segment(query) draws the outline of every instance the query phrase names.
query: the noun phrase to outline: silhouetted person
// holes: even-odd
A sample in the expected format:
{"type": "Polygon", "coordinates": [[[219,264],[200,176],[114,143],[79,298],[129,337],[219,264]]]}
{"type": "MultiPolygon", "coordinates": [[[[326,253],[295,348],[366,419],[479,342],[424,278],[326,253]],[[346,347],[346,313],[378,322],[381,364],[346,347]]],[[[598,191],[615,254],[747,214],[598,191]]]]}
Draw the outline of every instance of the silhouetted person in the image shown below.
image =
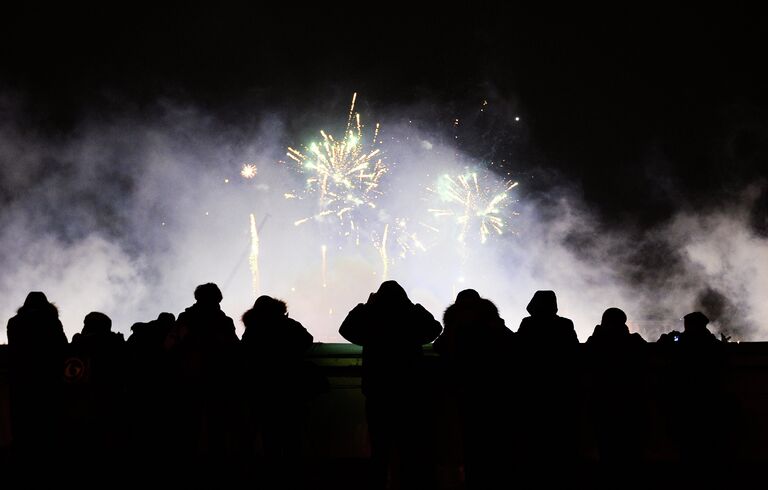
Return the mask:
{"type": "Polygon", "coordinates": [[[513,334],[505,325],[493,303],[480,297],[476,291],[470,289],[459,292],[454,304],[447,308],[443,317],[444,331],[434,344],[434,348],[446,362],[457,384],[463,440],[465,476],[467,488],[490,488],[502,486],[513,476],[508,470],[512,434],[510,430],[513,420],[512,405],[508,386],[511,376],[509,358],[512,348],[513,334]]]}
{"type": "Polygon", "coordinates": [[[168,393],[169,377],[167,357],[164,345],[166,339],[175,323],[175,317],[172,313],[163,312],[154,320],[144,323],[138,322],[131,326],[132,333],[127,342],[130,369],[128,373],[129,418],[131,425],[131,450],[133,454],[141,454],[143,464],[136,466],[137,480],[148,475],[154,475],[167,469],[166,463],[169,446],[168,420],[173,420],[168,393]]]}
{"type": "Polygon", "coordinates": [[[481,299],[479,293],[473,289],[466,289],[459,292],[453,305],[449,306],[444,313],[443,320],[444,329],[438,338],[434,341],[433,349],[446,359],[453,361],[460,355],[460,349],[465,349],[467,344],[458,338],[466,335],[465,330],[471,335],[471,318],[477,305],[481,299]]]}
{"type": "Polygon", "coordinates": [[[697,346],[718,345],[720,341],[707,327],[709,320],[702,312],[693,312],[683,316],[684,328],[683,332],[675,330],[662,334],[657,341],[660,345],[697,346]]]}
{"type": "Polygon", "coordinates": [[[251,392],[252,413],[261,432],[264,455],[269,466],[276,465],[272,472],[275,482],[285,485],[297,479],[300,460],[306,396],[304,381],[304,355],[313,344],[313,337],[299,322],[288,317],[286,302],[264,295],[258,298],[251,309],[244,313],[242,320],[246,328],[241,340],[248,367],[247,387],[251,392]]]}
{"type": "Polygon", "coordinates": [[[374,485],[385,487],[393,456],[399,461],[400,479],[403,488],[424,488],[429,485],[429,462],[421,434],[428,425],[428,414],[422,412],[424,408],[423,392],[425,384],[422,375],[422,345],[434,340],[440,333],[441,326],[428,311],[418,304],[412,303],[403,288],[396,281],[384,281],[376,293],[371,293],[366,304],[359,304],[350,311],[340,328],[340,334],[349,341],[362,347],[362,390],[366,398],[366,410],[371,448],[371,457],[374,485]]]}
{"type": "Polygon", "coordinates": [[[152,356],[156,356],[158,352],[162,352],[166,338],[175,324],[175,317],[172,313],[164,312],[159,314],[157,319],[145,323],[139,322],[132,324],[131,329],[132,333],[127,342],[131,349],[133,351],[152,356]]]}
{"type": "Polygon", "coordinates": [[[56,306],[49,302],[43,292],[30,292],[15,316],[8,321],[7,334],[9,349],[9,377],[12,441],[13,457],[21,464],[20,475],[30,465],[43,467],[57,457],[61,418],[61,382],[63,370],[63,358],[67,342],[56,306]]]}
{"type": "Polygon", "coordinates": [[[524,344],[539,347],[545,346],[548,348],[553,347],[572,346],[578,344],[578,338],[571,320],[557,315],[558,310],[556,296],[553,291],[542,290],[536,292],[526,308],[530,316],[523,319],[517,332],[519,341],[524,344]]]}
{"type": "Polygon", "coordinates": [[[695,477],[702,470],[711,472],[720,468],[730,455],[728,450],[727,427],[721,421],[734,422],[730,416],[732,407],[726,388],[728,369],[725,347],[707,328],[709,320],[702,312],[693,312],[684,316],[684,329],[682,333],[673,332],[661,336],[658,343],[667,345],[667,351],[671,358],[671,371],[667,379],[667,392],[670,397],[672,408],[669,419],[670,431],[678,443],[682,461],[695,477]]]}
{"type": "Polygon", "coordinates": [[[189,474],[211,471],[218,474],[234,449],[235,442],[236,420],[232,415],[235,404],[235,377],[238,373],[238,362],[239,340],[236,335],[234,323],[220,308],[222,293],[214,283],[208,283],[196,287],[194,295],[196,302],[180,314],[166,341],[166,346],[170,352],[176,396],[174,413],[178,414],[177,439],[180,446],[177,453],[190,470],[189,474]]]}
{"type": "Polygon", "coordinates": [[[588,339],[586,344],[595,347],[610,349],[620,348],[628,345],[635,346],[641,346],[646,344],[646,342],[639,333],[630,333],[626,323],[627,319],[626,314],[620,308],[608,308],[603,314],[600,324],[596,325],[592,335],[588,339]]]}
{"type": "Polygon", "coordinates": [[[709,320],[702,312],[693,312],[684,316],[684,330],[681,340],[684,345],[713,345],[720,342],[716,336],[710,332],[707,327],[709,320]]]}
{"type": "MultiPolygon", "coordinates": [[[[578,341],[572,321],[557,315],[558,309],[555,293],[551,291],[537,291],[526,308],[531,315],[523,319],[516,334],[515,359],[517,366],[519,394],[519,413],[517,449],[518,458],[525,463],[521,469],[532,471],[537,468],[570,465],[575,463],[579,439],[579,404],[577,399],[578,365],[576,361],[578,341]]],[[[556,472],[539,473],[539,478],[560,478],[563,474],[556,472]]]]}
{"type": "Polygon", "coordinates": [[[111,331],[112,323],[108,316],[99,312],[91,312],[85,316],[81,332],[74,335],[69,349],[68,370],[74,361],[82,365],[83,370],[79,378],[68,378],[69,423],[68,432],[73,456],[91,462],[90,471],[82,472],[87,478],[105,475],[119,463],[126,442],[125,425],[125,370],[127,366],[127,352],[123,334],[111,331]]]}
{"type": "Polygon", "coordinates": [[[587,341],[587,359],[593,384],[592,396],[594,421],[600,458],[605,474],[615,486],[622,481],[612,481],[615,477],[626,478],[625,472],[632,467],[640,468],[645,447],[647,427],[647,394],[645,378],[647,370],[646,341],[637,333],[631,333],[626,323],[628,317],[620,308],[609,308],[603,313],[601,321],[587,341]]]}

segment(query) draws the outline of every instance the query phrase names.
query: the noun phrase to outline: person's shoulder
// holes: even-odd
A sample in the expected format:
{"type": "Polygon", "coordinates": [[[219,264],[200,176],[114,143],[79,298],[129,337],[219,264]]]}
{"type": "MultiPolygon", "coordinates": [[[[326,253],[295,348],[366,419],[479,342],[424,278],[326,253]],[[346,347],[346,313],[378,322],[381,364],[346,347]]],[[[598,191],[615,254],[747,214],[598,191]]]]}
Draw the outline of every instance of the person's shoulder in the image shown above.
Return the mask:
{"type": "Polygon", "coordinates": [[[348,315],[359,315],[368,313],[371,309],[369,304],[364,303],[359,303],[349,311],[348,315]]]}
{"type": "Polygon", "coordinates": [[[296,330],[306,330],[302,323],[301,323],[297,320],[289,317],[285,317],[285,319],[283,320],[285,327],[296,330]]]}
{"type": "Polygon", "coordinates": [[[573,321],[569,318],[559,316],[556,318],[560,319],[558,321],[561,326],[565,328],[569,328],[573,329],[574,325],[573,321]]]}
{"type": "Polygon", "coordinates": [[[531,324],[535,322],[535,320],[530,316],[526,317],[524,317],[521,321],[520,325],[518,328],[518,332],[530,328],[531,324]]]}
{"type": "Polygon", "coordinates": [[[412,311],[419,315],[422,319],[434,321],[437,321],[432,313],[419,303],[415,303],[413,306],[412,311]]]}
{"type": "Polygon", "coordinates": [[[592,334],[590,335],[585,343],[588,345],[594,345],[599,342],[603,335],[603,325],[599,324],[595,326],[592,334]]]}
{"type": "Polygon", "coordinates": [[[190,316],[194,316],[196,312],[194,305],[189,307],[188,307],[177,316],[177,321],[182,322],[180,321],[188,320],[190,316]]]}
{"type": "Polygon", "coordinates": [[[7,323],[7,329],[9,330],[17,328],[17,326],[20,321],[19,315],[17,314],[10,318],[7,323]]]}
{"type": "Polygon", "coordinates": [[[414,311],[418,311],[420,313],[428,313],[431,315],[427,309],[424,306],[419,303],[414,303],[412,307],[412,308],[414,311]]]}

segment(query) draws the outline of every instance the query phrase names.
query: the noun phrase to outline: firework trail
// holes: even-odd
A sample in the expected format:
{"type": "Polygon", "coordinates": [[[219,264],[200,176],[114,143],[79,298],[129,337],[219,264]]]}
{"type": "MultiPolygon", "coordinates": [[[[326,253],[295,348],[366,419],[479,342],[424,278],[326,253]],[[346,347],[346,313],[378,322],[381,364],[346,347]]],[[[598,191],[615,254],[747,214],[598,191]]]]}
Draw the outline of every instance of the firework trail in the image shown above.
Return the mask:
{"type": "Polygon", "coordinates": [[[327,246],[322,244],[321,249],[321,267],[322,285],[323,289],[327,287],[327,246]]]}
{"type": "Polygon", "coordinates": [[[379,127],[377,122],[371,141],[366,144],[359,113],[354,112],[356,92],[353,96],[348,116],[347,126],[342,139],[338,140],[323,130],[319,131],[323,139],[319,142],[313,142],[300,150],[289,147],[286,155],[297,164],[299,170],[307,175],[305,190],[300,193],[287,193],[283,196],[288,199],[301,199],[311,197],[317,197],[320,210],[316,214],[296,221],[294,225],[298,226],[311,220],[335,219],[339,226],[339,234],[343,236],[354,236],[357,244],[359,243],[361,221],[367,221],[361,214],[364,209],[376,209],[376,200],[381,194],[379,187],[380,180],[387,171],[379,148],[377,148],[379,127]]]}
{"type": "MultiPolygon", "coordinates": [[[[445,174],[439,178],[436,189],[427,189],[437,195],[449,206],[442,208],[431,208],[427,210],[435,217],[439,218],[448,216],[454,218],[459,227],[458,241],[465,244],[471,228],[476,227],[480,241],[483,245],[492,233],[502,235],[508,223],[505,218],[506,214],[506,209],[512,201],[509,196],[509,191],[518,185],[518,182],[506,181],[501,188],[494,184],[493,179],[487,177],[481,185],[477,172],[472,171],[456,176],[445,174]]],[[[515,212],[508,212],[512,215],[519,215],[515,212]]]]}
{"type": "Polygon", "coordinates": [[[258,229],[256,225],[255,215],[251,212],[250,217],[250,224],[251,246],[249,258],[249,262],[252,278],[252,286],[254,295],[254,299],[258,297],[260,292],[260,282],[259,259],[259,240],[258,229]]]}
{"type": "Polygon", "coordinates": [[[386,281],[388,279],[389,261],[387,249],[387,240],[388,236],[389,224],[386,224],[383,233],[381,241],[377,243],[375,241],[374,245],[377,249],[379,253],[382,263],[382,281],[386,281]]]}

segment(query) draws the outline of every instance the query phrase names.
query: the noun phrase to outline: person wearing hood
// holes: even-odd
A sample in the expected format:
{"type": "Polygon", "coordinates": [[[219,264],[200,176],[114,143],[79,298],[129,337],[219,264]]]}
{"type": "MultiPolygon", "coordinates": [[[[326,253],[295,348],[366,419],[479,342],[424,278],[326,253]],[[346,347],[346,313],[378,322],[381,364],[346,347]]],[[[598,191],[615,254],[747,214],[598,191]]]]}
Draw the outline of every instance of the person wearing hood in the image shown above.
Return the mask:
{"type": "Polygon", "coordinates": [[[557,316],[558,309],[556,296],[553,290],[542,290],[536,292],[526,308],[530,316],[523,319],[517,332],[518,339],[521,344],[554,347],[574,345],[579,343],[573,323],[570,319],[557,316]]]}
{"type": "Polygon", "coordinates": [[[372,485],[379,488],[386,488],[392,454],[398,454],[402,488],[426,488],[430,464],[425,459],[424,427],[429,425],[428,414],[424,412],[423,392],[425,385],[422,371],[423,345],[433,341],[443,328],[423,306],[411,302],[401,285],[391,280],[382,283],[377,292],[370,294],[366,303],[359,304],[350,311],[340,327],[339,333],[347,340],[362,347],[362,391],[366,398],[366,411],[371,448],[372,485]]]}
{"type": "MultiPolygon", "coordinates": [[[[515,372],[520,373],[517,379],[519,420],[518,427],[520,436],[516,443],[517,458],[522,472],[531,471],[539,467],[571,464],[576,457],[578,446],[578,420],[576,416],[579,409],[576,370],[579,341],[572,320],[557,315],[558,309],[555,292],[546,290],[536,292],[526,308],[530,315],[523,319],[516,334],[515,354],[512,361],[517,363],[515,372]]],[[[544,482],[558,485],[565,483],[557,479],[564,477],[564,473],[553,472],[540,475],[544,482]]]]}
{"type": "Polygon", "coordinates": [[[33,467],[42,466],[56,457],[61,425],[61,403],[62,377],[67,339],[55,305],[49,302],[44,293],[33,291],[28,294],[23,304],[7,324],[7,333],[9,356],[9,386],[12,440],[11,446],[12,456],[24,467],[29,464],[33,467]]]}

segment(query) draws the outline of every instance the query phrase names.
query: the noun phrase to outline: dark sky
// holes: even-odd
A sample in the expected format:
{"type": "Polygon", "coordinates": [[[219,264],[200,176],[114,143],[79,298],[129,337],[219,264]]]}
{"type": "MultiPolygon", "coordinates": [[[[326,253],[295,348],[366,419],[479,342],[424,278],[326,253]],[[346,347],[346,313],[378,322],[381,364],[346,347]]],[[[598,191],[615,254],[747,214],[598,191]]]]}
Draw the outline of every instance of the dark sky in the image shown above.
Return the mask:
{"type": "MultiPolygon", "coordinates": [[[[164,97],[200,105],[225,119],[236,120],[261,110],[294,111],[332,98],[344,107],[352,91],[364,93],[368,104],[379,107],[438,107],[421,117],[449,121],[454,116],[470,121],[463,135],[467,151],[483,159],[512,161],[515,172],[545,178],[528,185],[532,192],[544,192],[552,184],[546,177],[575,183],[607,223],[634,222],[656,224],[680,206],[709,208],[731,199],[748,183],[765,179],[768,138],[765,61],[766,17],[736,6],[709,10],[661,7],[525,12],[510,6],[485,6],[475,2],[421,12],[416,7],[373,2],[356,7],[268,8],[259,3],[235,7],[218,3],[158,7],[128,2],[120,6],[49,7],[33,5],[3,14],[0,29],[0,90],[23,100],[24,124],[39,131],[65,134],[83,118],[129,110],[140,111],[164,97]],[[491,102],[483,120],[475,113],[483,100],[491,102]],[[512,122],[518,114],[523,124],[512,122]]],[[[768,197],[755,210],[755,226],[767,232],[768,197]]]]}

